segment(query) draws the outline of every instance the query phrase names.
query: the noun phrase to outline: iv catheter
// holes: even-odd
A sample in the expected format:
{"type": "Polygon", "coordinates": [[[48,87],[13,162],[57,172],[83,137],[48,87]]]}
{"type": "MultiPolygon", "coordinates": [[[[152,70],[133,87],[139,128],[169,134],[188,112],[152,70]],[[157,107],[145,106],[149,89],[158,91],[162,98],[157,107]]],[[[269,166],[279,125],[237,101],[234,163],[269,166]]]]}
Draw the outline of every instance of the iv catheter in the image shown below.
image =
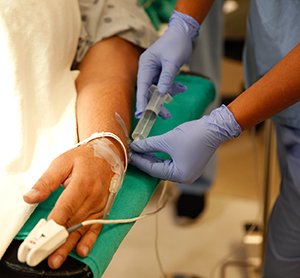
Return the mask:
{"type": "Polygon", "coordinates": [[[136,141],[146,138],[150,132],[151,129],[164,103],[169,103],[172,99],[171,95],[169,94],[161,95],[157,88],[157,86],[153,85],[151,85],[149,89],[149,90],[152,95],[148,104],[146,108],[135,129],[132,134],[132,138],[136,141]]]}
{"type": "Polygon", "coordinates": [[[123,175],[114,174],[114,176],[112,177],[109,189],[110,194],[109,195],[104,212],[103,219],[105,221],[111,209],[115,198],[122,185],[125,173],[121,174],[123,175]]]}

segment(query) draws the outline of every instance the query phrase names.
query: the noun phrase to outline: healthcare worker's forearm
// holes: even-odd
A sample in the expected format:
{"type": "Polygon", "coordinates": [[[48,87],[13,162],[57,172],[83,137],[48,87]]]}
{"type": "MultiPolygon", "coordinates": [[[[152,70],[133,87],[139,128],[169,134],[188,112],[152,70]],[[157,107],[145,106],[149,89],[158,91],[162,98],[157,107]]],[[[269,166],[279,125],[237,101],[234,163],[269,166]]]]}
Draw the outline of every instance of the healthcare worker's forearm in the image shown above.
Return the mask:
{"type": "Polygon", "coordinates": [[[270,117],[294,104],[300,100],[300,80],[299,76],[300,70],[300,43],[291,51],[273,68],[264,76],[239,96],[231,103],[228,105],[228,109],[232,112],[236,120],[244,131],[245,130],[261,122],[270,117]]]}
{"type": "Polygon", "coordinates": [[[77,109],[78,135],[80,141],[89,137],[92,133],[104,131],[115,133],[126,145],[126,137],[120,125],[116,120],[115,115],[116,111],[125,122],[128,132],[130,129],[131,118],[135,91],[134,91],[136,80],[138,61],[141,50],[135,46],[117,37],[113,37],[100,42],[94,45],[87,54],[79,66],[80,74],[77,79],[76,83],[78,95],[77,102],[77,109]]]}
{"type": "Polygon", "coordinates": [[[214,1],[215,0],[178,0],[176,5],[175,10],[188,15],[192,17],[197,20],[201,25],[208,12],[214,1]]]}

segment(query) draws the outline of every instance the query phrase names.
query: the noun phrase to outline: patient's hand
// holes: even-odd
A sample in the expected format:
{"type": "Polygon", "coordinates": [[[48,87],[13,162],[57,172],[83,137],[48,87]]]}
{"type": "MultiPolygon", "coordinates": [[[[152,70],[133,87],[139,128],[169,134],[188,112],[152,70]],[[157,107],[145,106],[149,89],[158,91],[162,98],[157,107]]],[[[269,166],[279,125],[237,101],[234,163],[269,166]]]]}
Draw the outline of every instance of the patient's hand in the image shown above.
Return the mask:
{"type": "MultiPolygon", "coordinates": [[[[102,217],[108,196],[108,189],[112,174],[109,164],[104,160],[95,156],[93,148],[84,145],[70,150],[53,160],[49,167],[28,193],[24,195],[24,200],[28,203],[39,203],[45,200],[54,191],[61,185],[66,188],[57,201],[55,206],[47,219],[52,219],[62,226],[70,227],[88,219],[96,219],[102,217]]],[[[79,229],[71,233],[66,242],[48,258],[48,263],[51,268],[59,268],[73,248],[77,245],[76,250],[79,256],[84,257],[89,253],[97,238],[101,230],[101,225],[91,225],[79,229]]]]}

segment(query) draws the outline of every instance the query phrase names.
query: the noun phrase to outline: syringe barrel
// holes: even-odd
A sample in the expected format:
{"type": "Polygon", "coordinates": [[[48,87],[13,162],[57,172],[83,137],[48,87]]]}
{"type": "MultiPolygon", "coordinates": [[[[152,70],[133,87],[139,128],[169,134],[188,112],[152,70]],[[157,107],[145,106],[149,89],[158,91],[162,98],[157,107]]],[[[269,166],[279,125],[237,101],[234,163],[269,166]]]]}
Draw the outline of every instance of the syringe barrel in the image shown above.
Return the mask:
{"type": "Polygon", "coordinates": [[[157,88],[157,87],[152,85],[150,88],[151,94],[152,92],[152,97],[151,97],[147,106],[145,110],[145,111],[149,110],[154,112],[157,116],[160,111],[167,97],[167,94],[163,95],[160,94],[157,88]]]}
{"type": "Polygon", "coordinates": [[[141,140],[147,138],[154,123],[156,119],[157,115],[156,113],[150,110],[145,110],[135,129],[132,134],[132,139],[133,137],[134,141],[141,140]]]}
{"type": "Polygon", "coordinates": [[[135,141],[147,138],[154,123],[162,107],[165,102],[167,103],[171,101],[173,99],[172,98],[169,94],[161,95],[155,85],[152,85],[148,90],[152,93],[152,97],[149,101],[144,113],[143,114],[136,127],[132,134],[132,137],[135,141]]]}

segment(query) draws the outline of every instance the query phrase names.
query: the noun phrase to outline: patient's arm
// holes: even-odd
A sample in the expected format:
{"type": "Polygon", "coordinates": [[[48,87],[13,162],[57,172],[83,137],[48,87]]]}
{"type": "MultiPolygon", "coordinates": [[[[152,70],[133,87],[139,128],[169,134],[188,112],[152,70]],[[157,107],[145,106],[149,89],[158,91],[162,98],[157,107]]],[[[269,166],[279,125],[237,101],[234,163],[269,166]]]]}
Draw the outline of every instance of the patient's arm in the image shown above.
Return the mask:
{"type": "MultiPolygon", "coordinates": [[[[77,102],[77,109],[78,134],[80,142],[95,132],[111,132],[119,136],[126,146],[126,137],[122,128],[115,118],[116,111],[124,121],[129,131],[130,127],[132,110],[135,91],[134,88],[136,80],[138,61],[141,50],[118,37],[112,37],[94,45],[87,54],[79,66],[81,72],[76,81],[78,95],[77,102]]],[[[33,197],[23,197],[27,203],[36,203],[45,200],[61,183],[66,187],[49,216],[58,223],[69,227],[88,219],[102,218],[108,194],[108,186],[113,173],[109,165],[105,160],[94,156],[94,150],[90,147],[83,145],[63,154],[54,160],[38,182],[33,187],[37,192],[33,197]]],[[[49,267],[58,268],[77,244],[76,250],[80,256],[85,256],[89,253],[101,230],[101,225],[94,225],[84,227],[70,234],[68,241],[52,254],[48,259],[49,267]]],[[[122,161],[124,162],[124,152],[119,144],[115,139],[111,139],[122,161]]]]}

